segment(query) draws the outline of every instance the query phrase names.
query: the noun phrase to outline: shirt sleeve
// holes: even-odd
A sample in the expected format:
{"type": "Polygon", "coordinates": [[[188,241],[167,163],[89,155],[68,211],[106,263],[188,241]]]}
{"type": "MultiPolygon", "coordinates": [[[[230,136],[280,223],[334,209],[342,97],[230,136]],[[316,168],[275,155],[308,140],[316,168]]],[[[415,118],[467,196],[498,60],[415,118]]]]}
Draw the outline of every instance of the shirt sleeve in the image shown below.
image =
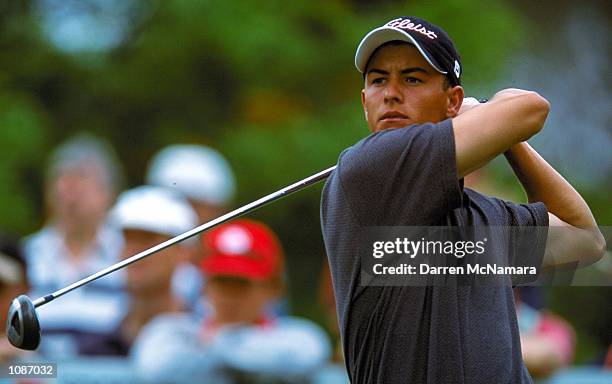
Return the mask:
{"type": "Polygon", "coordinates": [[[462,192],[457,176],[454,137],[451,119],[436,124],[415,125],[403,128],[386,130],[370,135],[342,154],[339,163],[339,176],[342,189],[355,216],[361,225],[431,225],[437,223],[449,210],[460,207],[462,192]]]}
{"type": "Polygon", "coordinates": [[[534,282],[539,275],[539,271],[545,251],[548,232],[548,211],[545,205],[540,202],[529,204],[516,204],[506,201],[500,201],[507,214],[510,230],[508,260],[509,266],[524,267],[535,267],[538,271],[538,275],[517,275],[512,278],[512,286],[525,285],[534,282]]]}

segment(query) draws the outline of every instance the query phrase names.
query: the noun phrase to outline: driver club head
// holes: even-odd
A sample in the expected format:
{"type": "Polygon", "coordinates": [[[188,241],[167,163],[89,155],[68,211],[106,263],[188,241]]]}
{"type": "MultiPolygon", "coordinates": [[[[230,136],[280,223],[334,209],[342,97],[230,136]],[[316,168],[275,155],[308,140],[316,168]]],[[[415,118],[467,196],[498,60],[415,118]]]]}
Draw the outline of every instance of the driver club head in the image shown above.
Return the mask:
{"type": "Polygon", "coordinates": [[[6,328],[6,334],[8,339],[12,345],[18,348],[26,350],[35,350],[39,345],[41,338],[41,331],[40,326],[34,305],[30,298],[25,295],[20,295],[12,301],[8,312],[6,328]]]}

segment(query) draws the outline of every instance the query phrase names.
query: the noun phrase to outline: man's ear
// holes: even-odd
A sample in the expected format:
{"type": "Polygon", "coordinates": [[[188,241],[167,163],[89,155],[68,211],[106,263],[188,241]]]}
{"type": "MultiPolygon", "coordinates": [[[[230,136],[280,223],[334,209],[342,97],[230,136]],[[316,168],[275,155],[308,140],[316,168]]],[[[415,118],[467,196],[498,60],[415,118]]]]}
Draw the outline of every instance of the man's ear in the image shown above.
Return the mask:
{"type": "Polygon", "coordinates": [[[448,98],[447,108],[446,113],[447,118],[453,118],[457,116],[461,107],[463,100],[464,96],[464,92],[462,87],[457,85],[457,86],[452,87],[447,90],[448,98]]]}
{"type": "Polygon", "coordinates": [[[364,112],[364,116],[367,123],[368,120],[368,114],[367,110],[365,106],[365,89],[362,89],[361,92],[361,101],[364,112]]]}

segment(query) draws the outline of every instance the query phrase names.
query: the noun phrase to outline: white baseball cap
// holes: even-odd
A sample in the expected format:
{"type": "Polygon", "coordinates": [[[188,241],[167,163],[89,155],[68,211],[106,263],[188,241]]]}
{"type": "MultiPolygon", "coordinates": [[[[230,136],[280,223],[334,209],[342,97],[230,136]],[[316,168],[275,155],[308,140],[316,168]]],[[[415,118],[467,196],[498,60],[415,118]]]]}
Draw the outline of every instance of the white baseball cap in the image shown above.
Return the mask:
{"type": "Polygon", "coordinates": [[[217,206],[228,204],[233,198],[235,191],[235,181],[233,173],[228,163],[220,153],[213,149],[199,145],[172,145],[163,149],[155,155],[150,164],[147,175],[147,183],[177,190],[185,195],[189,199],[217,206]]]}
{"type": "Polygon", "coordinates": [[[118,224],[121,229],[136,229],[170,236],[174,237],[197,226],[197,216],[188,201],[180,194],[162,187],[152,186],[141,186],[122,193],[118,198],[117,202],[111,212],[111,218],[118,224]]]}

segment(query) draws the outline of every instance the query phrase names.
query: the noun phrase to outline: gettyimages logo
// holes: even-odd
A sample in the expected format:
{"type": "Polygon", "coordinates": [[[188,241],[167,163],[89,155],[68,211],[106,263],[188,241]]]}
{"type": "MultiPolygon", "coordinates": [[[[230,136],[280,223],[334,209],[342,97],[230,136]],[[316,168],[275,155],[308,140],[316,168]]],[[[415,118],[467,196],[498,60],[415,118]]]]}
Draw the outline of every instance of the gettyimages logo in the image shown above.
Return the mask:
{"type": "Polygon", "coordinates": [[[473,254],[482,255],[485,251],[485,245],[488,240],[487,238],[477,241],[444,241],[438,240],[430,241],[422,237],[420,240],[411,240],[406,237],[401,238],[396,238],[390,241],[374,241],[372,245],[372,256],[378,259],[388,255],[403,255],[413,259],[419,255],[451,255],[460,258],[473,254]]]}
{"type": "MultiPolygon", "coordinates": [[[[584,230],[571,227],[539,226],[484,226],[480,227],[466,226],[434,226],[424,227],[402,226],[380,226],[376,227],[364,227],[359,237],[360,271],[360,286],[499,286],[537,285],[586,286],[612,286],[612,268],[609,262],[611,253],[603,250],[601,255],[585,256],[583,248],[561,247],[547,247],[547,239],[573,238],[583,235],[584,230]]],[[[612,227],[599,227],[594,229],[602,233],[608,245],[612,244],[612,227]]]]}

